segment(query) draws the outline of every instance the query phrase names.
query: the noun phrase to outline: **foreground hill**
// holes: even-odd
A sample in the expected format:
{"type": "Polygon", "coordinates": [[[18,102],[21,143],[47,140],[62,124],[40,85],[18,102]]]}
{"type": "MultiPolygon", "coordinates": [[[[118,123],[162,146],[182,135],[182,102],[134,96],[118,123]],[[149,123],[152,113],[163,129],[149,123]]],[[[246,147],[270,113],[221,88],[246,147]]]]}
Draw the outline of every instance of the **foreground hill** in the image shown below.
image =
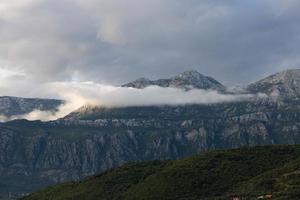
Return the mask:
{"type": "Polygon", "coordinates": [[[133,164],[128,164],[93,177],[87,178],[79,182],[73,182],[52,186],[32,194],[21,200],[66,200],[77,199],[84,200],[119,199],[138,200],[147,199],[151,200],[170,199],[188,199],[192,200],[201,199],[228,199],[233,196],[241,197],[244,199],[257,199],[259,196],[272,195],[273,199],[298,199],[300,192],[300,178],[299,174],[300,158],[300,146],[269,146],[265,147],[245,148],[240,149],[223,151],[214,151],[206,153],[180,160],[172,161],[157,161],[145,163],[133,164]]]}

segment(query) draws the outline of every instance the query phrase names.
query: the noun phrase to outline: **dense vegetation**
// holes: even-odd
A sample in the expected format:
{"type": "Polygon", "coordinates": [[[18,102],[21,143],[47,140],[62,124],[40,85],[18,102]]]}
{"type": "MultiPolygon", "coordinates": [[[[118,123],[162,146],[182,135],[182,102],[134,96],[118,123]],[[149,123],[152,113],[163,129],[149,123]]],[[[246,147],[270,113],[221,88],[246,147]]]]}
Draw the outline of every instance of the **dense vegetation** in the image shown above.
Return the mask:
{"type": "Polygon", "coordinates": [[[79,182],[71,182],[52,186],[23,198],[23,200],[70,200],[77,199],[84,200],[107,199],[121,199],[140,200],[147,199],[151,200],[168,199],[186,199],[190,200],[203,199],[207,200],[218,199],[230,199],[231,196],[239,196],[245,199],[255,199],[262,195],[272,194],[274,199],[299,199],[300,195],[300,146],[268,146],[264,147],[244,148],[234,150],[214,151],[205,153],[184,159],[172,161],[157,161],[133,164],[128,164],[93,177],[87,178],[79,182]]]}

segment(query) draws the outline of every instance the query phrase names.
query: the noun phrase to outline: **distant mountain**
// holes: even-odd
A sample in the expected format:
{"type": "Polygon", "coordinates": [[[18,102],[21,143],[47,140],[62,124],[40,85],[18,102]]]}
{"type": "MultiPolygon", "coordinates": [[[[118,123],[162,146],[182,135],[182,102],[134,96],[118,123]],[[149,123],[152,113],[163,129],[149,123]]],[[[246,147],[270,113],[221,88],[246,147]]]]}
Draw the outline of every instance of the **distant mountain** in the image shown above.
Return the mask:
{"type": "Polygon", "coordinates": [[[200,199],[207,200],[226,200],[235,198],[240,199],[299,199],[300,193],[299,175],[300,155],[300,146],[269,146],[267,147],[244,148],[235,150],[219,151],[214,151],[187,158],[181,160],[160,162],[156,161],[146,163],[128,164],[110,171],[100,174],[96,176],[87,178],[79,182],[73,182],[52,186],[23,198],[22,200],[71,200],[75,199],[86,200],[118,199],[127,200],[153,200],[157,199],[196,200],[200,199]]]}
{"type": "Polygon", "coordinates": [[[6,96],[2,96],[4,97],[0,97],[0,115],[2,115],[6,117],[10,117],[16,115],[21,115],[29,113],[35,110],[48,111],[54,111],[58,109],[58,107],[64,103],[65,102],[61,100],[49,99],[29,98],[25,98],[6,96]]]}
{"type": "MultiPolygon", "coordinates": [[[[173,88],[178,88],[187,90],[194,89],[205,89],[216,90],[220,92],[225,92],[227,88],[211,77],[205,76],[194,70],[186,71],[176,76],[169,79],[150,80],[145,78],[141,78],[129,83],[122,85],[122,87],[130,87],[139,89],[143,89],[150,86],[168,87],[173,88]]],[[[85,105],[66,116],[65,119],[78,119],[87,115],[92,115],[98,112],[103,109],[93,106],[89,106],[85,105]]]]}
{"type": "MultiPolygon", "coordinates": [[[[250,146],[272,144],[300,144],[300,101],[292,96],[293,101],[275,101],[250,99],[250,101],[231,102],[205,105],[139,106],[112,108],[86,106],[62,119],[49,122],[29,122],[25,120],[12,121],[7,123],[0,123],[0,197],[7,197],[8,192],[17,196],[53,184],[82,178],[133,161],[139,161],[177,159],[192,155],[200,152],[217,149],[237,148],[243,146],[250,146]]],[[[257,90],[253,90],[253,93],[267,91],[263,87],[257,90]]]]}
{"type": "Polygon", "coordinates": [[[199,89],[209,89],[221,91],[225,91],[226,88],[220,83],[214,79],[210,77],[203,75],[198,72],[193,70],[194,71],[189,71],[183,72],[183,73],[169,79],[150,80],[145,78],[141,78],[129,83],[122,85],[124,87],[131,87],[135,88],[142,89],[149,86],[172,87],[177,88],[190,89],[194,88],[199,89]]]}
{"type": "Polygon", "coordinates": [[[288,70],[277,73],[267,77],[259,81],[249,85],[247,89],[251,92],[254,93],[260,92],[268,95],[272,98],[278,100],[300,100],[300,69],[295,69],[293,70],[288,70]]]}

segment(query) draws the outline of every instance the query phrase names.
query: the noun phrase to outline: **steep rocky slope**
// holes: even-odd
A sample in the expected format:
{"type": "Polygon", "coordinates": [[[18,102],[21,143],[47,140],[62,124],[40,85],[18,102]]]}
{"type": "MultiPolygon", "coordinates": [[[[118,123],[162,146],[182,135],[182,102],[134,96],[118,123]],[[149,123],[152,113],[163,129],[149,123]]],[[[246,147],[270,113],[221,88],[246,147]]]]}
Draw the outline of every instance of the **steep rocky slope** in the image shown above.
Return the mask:
{"type": "Polygon", "coordinates": [[[23,200],[68,200],[77,199],[86,200],[103,199],[146,200],[169,199],[196,200],[201,199],[205,200],[222,199],[227,200],[234,196],[242,199],[249,200],[272,195],[272,199],[298,199],[300,192],[299,176],[300,152],[299,146],[275,146],[271,147],[266,147],[246,148],[234,150],[209,152],[181,160],[161,162],[157,161],[153,162],[126,165],[99,175],[85,179],[79,182],[66,183],[50,187],[23,198],[23,200]]]}

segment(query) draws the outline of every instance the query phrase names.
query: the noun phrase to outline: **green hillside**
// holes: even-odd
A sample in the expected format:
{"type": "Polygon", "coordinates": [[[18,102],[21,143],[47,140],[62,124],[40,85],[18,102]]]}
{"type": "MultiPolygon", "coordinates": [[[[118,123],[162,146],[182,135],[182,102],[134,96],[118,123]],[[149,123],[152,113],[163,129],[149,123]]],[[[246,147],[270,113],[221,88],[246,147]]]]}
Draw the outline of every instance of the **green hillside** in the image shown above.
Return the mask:
{"type": "Polygon", "coordinates": [[[126,165],[96,176],[85,179],[79,182],[73,182],[52,186],[23,198],[23,200],[72,200],[121,199],[135,200],[180,199],[190,200],[203,199],[209,200],[216,199],[230,199],[231,196],[237,195],[243,197],[243,199],[255,199],[259,196],[268,194],[272,194],[273,199],[300,199],[300,146],[268,146],[266,147],[244,148],[240,149],[223,151],[216,151],[205,153],[184,159],[172,161],[155,161],[151,162],[126,165]]]}

